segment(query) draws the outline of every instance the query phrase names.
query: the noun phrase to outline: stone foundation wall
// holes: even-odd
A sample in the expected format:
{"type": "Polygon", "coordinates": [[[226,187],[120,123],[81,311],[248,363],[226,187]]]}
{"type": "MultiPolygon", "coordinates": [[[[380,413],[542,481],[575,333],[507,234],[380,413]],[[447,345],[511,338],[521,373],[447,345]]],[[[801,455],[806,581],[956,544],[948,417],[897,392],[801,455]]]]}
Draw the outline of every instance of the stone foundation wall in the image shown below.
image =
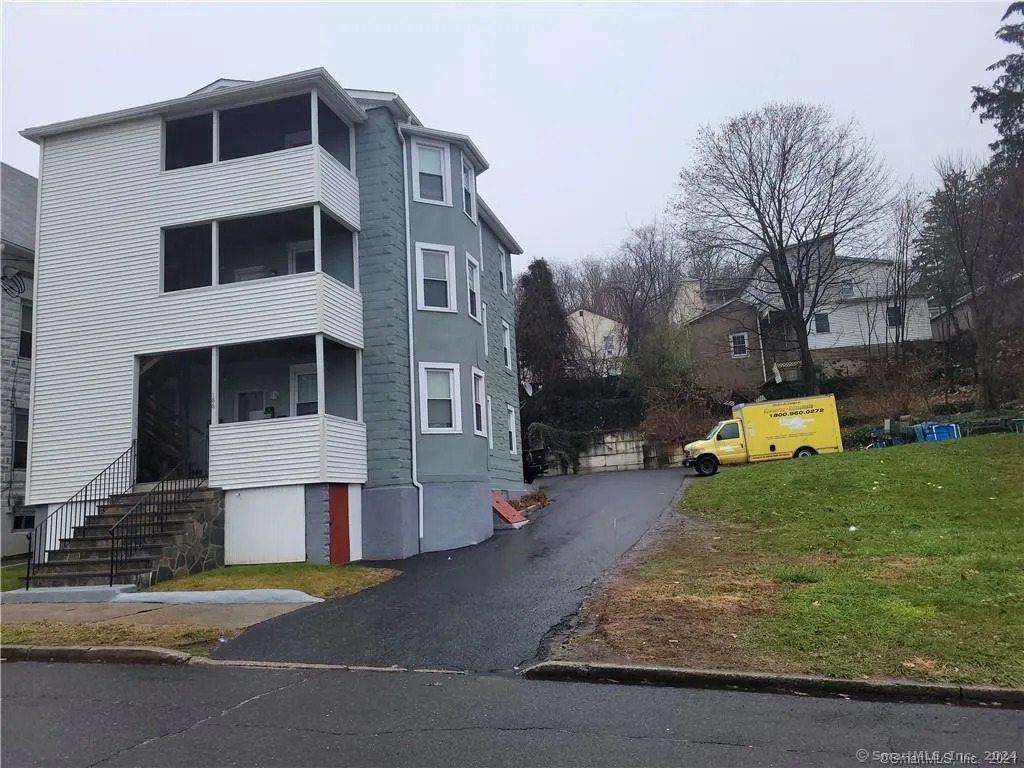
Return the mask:
{"type": "Polygon", "coordinates": [[[670,466],[680,466],[683,459],[682,446],[675,446],[670,452],[646,442],[641,432],[612,432],[604,435],[600,443],[593,445],[580,456],[579,469],[580,474],[595,472],[648,469],[670,466]]]}
{"type": "Polygon", "coordinates": [[[224,493],[213,489],[200,491],[187,503],[195,509],[192,520],[185,524],[184,532],[176,536],[174,544],[164,547],[160,557],[154,561],[149,583],[152,583],[224,566],[224,493]]]}

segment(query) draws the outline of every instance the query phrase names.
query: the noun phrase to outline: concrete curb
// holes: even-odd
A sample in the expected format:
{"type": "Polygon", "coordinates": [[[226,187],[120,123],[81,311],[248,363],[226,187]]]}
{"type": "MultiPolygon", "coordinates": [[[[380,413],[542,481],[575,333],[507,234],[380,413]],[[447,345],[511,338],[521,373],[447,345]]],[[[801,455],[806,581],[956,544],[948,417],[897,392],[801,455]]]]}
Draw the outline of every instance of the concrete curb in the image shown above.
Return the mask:
{"type": "Polygon", "coordinates": [[[850,697],[902,701],[908,700],[941,702],[975,706],[989,706],[1024,710],[1024,690],[981,686],[965,686],[954,684],[935,684],[910,681],[841,679],[801,675],[790,675],[665,667],[554,661],[539,663],[520,672],[521,676],[528,679],[623,684],[632,684],[777,693],[802,695],[850,697]]]}
{"type": "Polygon", "coordinates": [[[0,657],[4,661],[119,663],[165,665],[183,665],[189,662],[192,656],[184,652],[155,647],[135,646],[51,646],[5,645],[0,648],[0,657]]]}

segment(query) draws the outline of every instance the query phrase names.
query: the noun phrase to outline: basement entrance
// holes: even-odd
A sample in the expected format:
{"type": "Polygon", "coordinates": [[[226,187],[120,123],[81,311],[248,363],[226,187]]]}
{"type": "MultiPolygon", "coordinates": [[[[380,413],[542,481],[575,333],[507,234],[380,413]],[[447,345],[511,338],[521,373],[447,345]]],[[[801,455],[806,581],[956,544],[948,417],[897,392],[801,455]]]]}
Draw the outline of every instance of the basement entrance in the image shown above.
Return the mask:
{"type": "Polygon", "coordinates": [[[157,482],[176,469],[178,477],[202,477],[208,475],[208,438],[211,408],[211,349],[202,349],[140,357],[137,417],[137,482],[157,482]]]}

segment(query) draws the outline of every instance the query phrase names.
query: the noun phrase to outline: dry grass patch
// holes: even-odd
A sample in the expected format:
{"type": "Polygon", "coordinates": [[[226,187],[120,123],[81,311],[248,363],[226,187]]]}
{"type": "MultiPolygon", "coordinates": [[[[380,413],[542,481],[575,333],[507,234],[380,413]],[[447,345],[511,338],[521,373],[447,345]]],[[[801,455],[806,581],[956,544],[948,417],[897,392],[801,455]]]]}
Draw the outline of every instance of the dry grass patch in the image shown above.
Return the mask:
{"type": "Polygon", "coordinates": [[[0,641],[7,645],[98,646],[150,646],[182,651],[196,655],[209,656],[216,647],[220,637],[230,638],[238,634],[239,630],[227,630],[215,627],[188,625],[151,625],[121,624],[102,622],[62,622],[41,621],[24,623],[5,623],[0,630],[0,641]]]}
{"type": "Polygon", "coordinates": [[[297,589],[315,597],[334,598],[352,594],[377,585],[397,575],[398,571],[387,568],[375,568],[355,564],[345,565],[320,565],[305,563],[227,566],[159,583],[153,587],[151,591],[191,591],[257,589],[297,589]]]}

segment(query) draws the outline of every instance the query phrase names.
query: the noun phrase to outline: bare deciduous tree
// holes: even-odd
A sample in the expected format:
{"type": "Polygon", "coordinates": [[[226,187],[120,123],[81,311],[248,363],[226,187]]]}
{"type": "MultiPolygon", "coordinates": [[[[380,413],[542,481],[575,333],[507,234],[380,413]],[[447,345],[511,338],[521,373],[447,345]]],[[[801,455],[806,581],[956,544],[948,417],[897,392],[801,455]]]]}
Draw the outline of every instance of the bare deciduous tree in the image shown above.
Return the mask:
{"type": "Polygon", "coordinates": [[[911,182],[904,186],[893,201],[891,215],[891,241],[892,261],[887,282],[887,293],[892,305],[898,308],[899,316],[896,323],[892,325],[894,350],[897,359],[902,359],[906,344],[907,309],[911,292],[918,282],[919,277],[915,256],[915,244],[920,233],[921,195],[911,182]]]}
{"type": "Polygon", "coordinates": [[[853,123],[836,124],[827,107],[783,102],[739,115],[716,129],[706,125],[697,134],[692,163],[679,173],[679,194],[672,207],[680,218],[680,229],[716,249],[733,255],[755,282],[767,288],[754,297],[764,309],[774,310],[792,335],[799,353],[805,389],[813,393],[819,391],[808,341],[808,324],[820,305],[834,300],[846,261],[835,258],[837,247],[853,252],[874,247],[875,226],[883,217],[889,198],[889,176],[870,142],[859,135],[853,123]]]}

